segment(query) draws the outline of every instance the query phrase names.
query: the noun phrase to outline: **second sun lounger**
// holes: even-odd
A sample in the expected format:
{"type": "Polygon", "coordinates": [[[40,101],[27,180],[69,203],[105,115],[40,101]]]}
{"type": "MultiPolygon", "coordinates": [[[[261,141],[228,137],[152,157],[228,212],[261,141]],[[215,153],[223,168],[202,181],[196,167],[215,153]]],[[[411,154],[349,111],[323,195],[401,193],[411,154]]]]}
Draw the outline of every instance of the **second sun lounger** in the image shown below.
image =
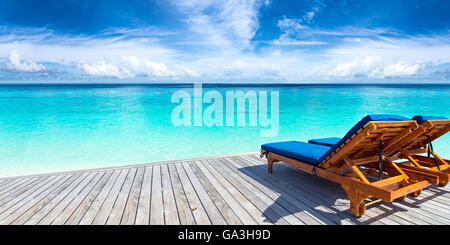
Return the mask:
{"type": "Polygon", "coordinates": [[[412,133],[416,137],[411,137],[409,141],[404,144],[399,151],[398,158],[408,160],[398,165],[403,169],[410,171],[415,171],[433,174],[439,176],[439,185],[443,186],[447,185],[450,179],[450,161],[442,158],[433,150],[432,142],[450,131],[450,120],[443,117],[417,116],[411,118],[421,125],[412,133]],[[426,153],[426,156],[417,154],[426,153]]]}
{"type": "MultiPolygon", "coordinates": [[[[450,161],[442,158],[433,150],[432,143],[435,140],[450,131],[450,120],[444,117],[426,116],[419,115],[413,117],[412,120],[416,121],[420,126],[410,132],[410,134],[401,141],[395,151],[390,150],[391,158],[395,160],[408,160],[399,163],[399,167],[408,173],[422,172],[437,175],[439,178],[439,185],[443,186],[447,185],[450,179],[450,161]],[[427,153],[427,156],[417,155],[422,153],[427,153]]],[[[333,146],[339,142],[341,138],[335,137],[328,138],[312,139],[307,142],[314,144],[318,144],[322,145],[333,146]]]]}

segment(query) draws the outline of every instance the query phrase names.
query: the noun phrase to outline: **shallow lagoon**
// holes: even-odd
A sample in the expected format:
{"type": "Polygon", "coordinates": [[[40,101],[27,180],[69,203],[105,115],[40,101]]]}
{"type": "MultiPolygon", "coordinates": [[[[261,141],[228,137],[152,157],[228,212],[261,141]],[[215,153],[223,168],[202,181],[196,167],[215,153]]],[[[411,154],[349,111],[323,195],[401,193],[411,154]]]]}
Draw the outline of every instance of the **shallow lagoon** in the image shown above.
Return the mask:
{"type": "MultiPolygon", "coordinates": [[[[193,95],[193,85],[0,85],[0,176],[13,176],[153,162],[178,159],[259,151],[260,144],[274,141],[291,140],[306,141],[311,138],[341,136],[366,114],[396,114],[408,117],[418,114],[450,117],[450,85],[288,85],[284,86],[266,85],[203,85],[203,93],[213,90],[225,95],[226,91],[268,91],[279,91],[279,129],[276,137],[263,137],[260,132],[264,127],[259,125],[253,126],[212,126],[175,126],[171,121],[172,112],[179,104],[170,102],[174,92],[182,90],[193,95]]],[[[450,135],[446,135],[434,143],[435,151],[446,157],[450,157],[450,135]]],[[[203,111],[209,106],[205,103],[203,111]]],[[[243,113],[236,109],[234,113],[243,113]]],[[[245,110],[247,119],[249,112],[245,110]]]]}

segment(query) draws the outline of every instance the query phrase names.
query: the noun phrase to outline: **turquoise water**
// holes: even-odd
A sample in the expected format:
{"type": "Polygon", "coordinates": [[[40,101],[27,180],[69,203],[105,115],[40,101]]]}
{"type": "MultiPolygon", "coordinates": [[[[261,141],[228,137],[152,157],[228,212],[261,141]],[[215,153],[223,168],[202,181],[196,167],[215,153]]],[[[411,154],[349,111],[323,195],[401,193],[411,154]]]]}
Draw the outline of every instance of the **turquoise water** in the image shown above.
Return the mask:
{"type": "MultiPolygon", "coordinates": [[[[260,144],[274,141],[289,140],[305,141],[311,138],[335,136],[343,136],[347,131],[351,127],[365,115],[387,113],[411,117],[417,114],[450,116],[450,85],[306,85],[284,86],[203,86],[203,93],[214,89],[224,95],[226,91],[279,91],[279,131],[277,137],[267,138],[260,136],[261,126],[217,126],[211,127],[201,126],[174,126],[171,120],[172,111],[178,104],[171,103],[171,96],[175,91],[184,90],[193,95],[192,85],[5,85],[0,85],[0,176],[12,176],[103,167],[217,155],[260,151],[260,144]]],[[[443,156],[450,157],[450,136],[446,135],[436,141],[433,148],[443,156]]],[[[209,105],[203,104],[203,110],[209,105]]]]}

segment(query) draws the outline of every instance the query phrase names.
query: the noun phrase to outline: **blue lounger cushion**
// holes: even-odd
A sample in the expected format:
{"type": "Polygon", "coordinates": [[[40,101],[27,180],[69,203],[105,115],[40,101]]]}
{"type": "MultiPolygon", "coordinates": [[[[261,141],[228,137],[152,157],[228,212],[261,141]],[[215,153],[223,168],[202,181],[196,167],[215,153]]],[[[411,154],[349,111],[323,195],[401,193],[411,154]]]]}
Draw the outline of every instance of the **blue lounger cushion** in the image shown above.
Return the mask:
{"type": "Polygon", "coordinates": [[[417,115],[412,118],[412,120],[418,121],[417,122],[418,124],[422,124],[424,122],[428,120],[444,120],[448,118],[436,116],[427,116],[417,115]]]}
{"type": "Polygon", "coordinates": [[[341,140],[341,138],[337,137],[331,137],[327,138],[311,139],[307,142],[313,144],[322,145],[330,147],[333,146],[341,140]]]}
{"type": "Polygon", "coordinates": [[[286,142],[280,142],[264,144],[260,147],[264,150],[281,155],[287,157],[302,161],[314,165],[320,164],[319,159],[331,148],[326,146],[306,143],[297,141],[288,141],[286,142]]]}

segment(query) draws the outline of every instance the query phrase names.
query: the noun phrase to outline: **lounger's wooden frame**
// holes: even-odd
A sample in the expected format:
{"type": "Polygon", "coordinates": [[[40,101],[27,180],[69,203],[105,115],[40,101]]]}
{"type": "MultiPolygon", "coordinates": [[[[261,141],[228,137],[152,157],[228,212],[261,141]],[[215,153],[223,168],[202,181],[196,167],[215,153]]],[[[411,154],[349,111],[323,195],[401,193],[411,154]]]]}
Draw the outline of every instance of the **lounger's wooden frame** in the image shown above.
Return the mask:
{"type": "Polygon", "coordinates": [[[439,176],[424,172],[405,169],[400,168],[391,156],[398,153],[398,145],[402,145],[404,141],[409,141],[408,137],[420,126],[414,121],[370,121],[342,145],[329,156],[316,166],[291,158],[271,152],[263,150],[260,152],[265,154],[268,161],[268,169],[269,173],[273,173],[273,163],[278,162],[284,162],[300,169],[313,173],[319,176],[340,184],[347,194],[350,204],[350,212],[356,216],[362,216],[366,210],[366,206],[379,201],[391,202],[397,199],[403,199],[409,194],[413,196],[417,196],[421,194],[422,189],[430,185],[439,183],[439,176]],[[376,162],[379,156],[379,152],[378,148],[379,140],[381,140],[386,153],[382,156],[384,167],[383,165],[383,180],[372,180],[379,177],[379,168],[376,162]],[[365,200],[372,197],[377,199],[366,204],[365,200]]]}
{"type": "Polygon", "coordinates": [[[450,161],[442,158],[436,152],[432,152],[433,157],[435,158],[439,167],[437,167],[434,159],[417,154],[420,153],[425,153],[428,151],[427,140],[427,136],[429,136],[431,141],[435,140],[450,131],[450,119],[444,120],[430,120],[426,121],[416,129],[414,131],[408,142],[403,145],[399,150],[397,158],[405,159],[406,161],[399,164],[399,167],[405,170],[433,174],[439,176],[439,185],[443,186],[447,185],[450,179],[450,161]]]}

